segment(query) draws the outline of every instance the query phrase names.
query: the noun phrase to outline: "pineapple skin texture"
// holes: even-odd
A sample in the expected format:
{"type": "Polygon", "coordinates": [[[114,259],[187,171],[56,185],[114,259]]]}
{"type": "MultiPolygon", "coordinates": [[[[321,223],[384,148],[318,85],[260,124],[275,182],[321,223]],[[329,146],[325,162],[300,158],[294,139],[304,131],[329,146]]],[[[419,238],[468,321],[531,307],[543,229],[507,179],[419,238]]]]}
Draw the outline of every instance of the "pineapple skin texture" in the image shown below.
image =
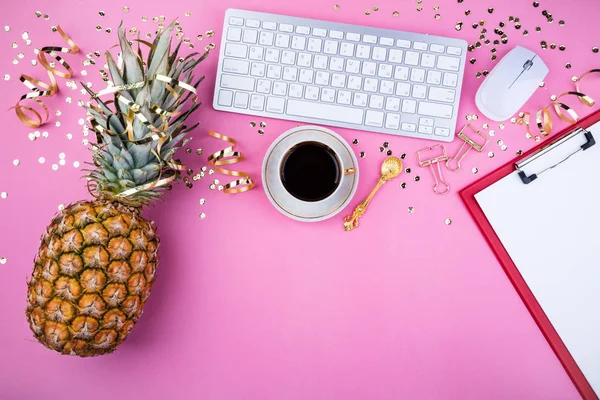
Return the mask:
{"type": "Polygon", "coordinates": [[[140,216],[141,209],[105,200],[83,201],[70,205],[54,218],[42,237],[39,251],[36,257],[32,277],[28,284],[26,316],[31,329],[38,341],[50,349],[63,354],[85,357],[100,355],[112,352],[124,341],[142,313],[155,279],[159,241],[151,223],[140,216]]]}

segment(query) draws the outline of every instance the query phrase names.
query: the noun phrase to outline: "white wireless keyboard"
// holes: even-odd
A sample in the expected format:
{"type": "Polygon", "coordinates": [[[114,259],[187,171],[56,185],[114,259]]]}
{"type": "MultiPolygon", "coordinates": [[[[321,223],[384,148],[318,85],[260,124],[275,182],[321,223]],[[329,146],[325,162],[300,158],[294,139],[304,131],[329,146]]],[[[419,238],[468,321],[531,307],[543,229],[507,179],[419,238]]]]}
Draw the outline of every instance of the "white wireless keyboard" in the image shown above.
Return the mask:
{"type": "Polygon", "coordinates": [[[423,138],[449,142],[454,136],[466,57],[467,41],[436,36],[232,9],[228,9],[225,16],[213,105],[216,110],[357,129],[403,136],[423,138]]]}

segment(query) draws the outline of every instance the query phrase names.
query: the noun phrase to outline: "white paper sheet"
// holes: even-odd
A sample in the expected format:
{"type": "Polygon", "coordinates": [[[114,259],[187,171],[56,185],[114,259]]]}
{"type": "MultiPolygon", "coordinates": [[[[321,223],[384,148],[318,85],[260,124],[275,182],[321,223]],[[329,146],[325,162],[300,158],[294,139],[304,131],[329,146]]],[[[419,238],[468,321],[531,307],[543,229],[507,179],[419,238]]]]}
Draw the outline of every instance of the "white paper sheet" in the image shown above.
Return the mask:
{"type": "MultiPolygon", "coordinates": [[[[523,184],[516,171],[475,195],[477,201],[532,292],[595,392],[600,396],[600,122],[587,129],[593,133],[598,143],[586,150],[577,153],[559,165],[543,173],[534,181],[527,185],[523,184]]],[[[584,135],[580,134],[523,167],[528,175],[546,168],[559,162],[586,142],[584,135]]]]}

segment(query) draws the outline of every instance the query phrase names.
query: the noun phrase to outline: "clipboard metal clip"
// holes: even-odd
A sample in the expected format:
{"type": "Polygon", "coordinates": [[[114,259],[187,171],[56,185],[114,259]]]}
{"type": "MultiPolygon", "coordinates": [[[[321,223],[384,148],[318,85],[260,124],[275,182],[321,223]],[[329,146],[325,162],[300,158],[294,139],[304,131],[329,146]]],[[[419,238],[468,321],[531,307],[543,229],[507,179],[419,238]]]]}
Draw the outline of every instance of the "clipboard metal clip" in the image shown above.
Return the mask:
{"type": "Polygon", "coordinates": [[[458,171],[461,167],[461,162],[471,149],[475,149],[476,151],[481,152],[486,145],[487,145],[489,141],[489,137],[482,133],[477,129],[470,124],[466,124],[457,135],[457,137],[463,140],[463,144],[458,151],[455,156],[447,160],[446,161],[446,167],[451,171],[458,171]],[[477,143],[463,132],[468,128],[484,140],[482,143],[477,143]],[[450,166],[451,162],[456,162],[456,168],[453,168],[450,166]],[[463,152],[464,147],[467,146],[469,147],[463,152]]]}
{"type": "Polygon", "coordinates": [[[539,175],[551,169],[556,167],[566,161],[574,155],[595,145],[596,143],[595,139],[592,133],[582,128],[578,128],[561,139],[551,144],[521,161],[521,162],[515,164],[516,169],[519,171],[518,174],[521,180],[524,184],[528,184],[537,179],[539,175]],[[581,134],[582,132],[587,141],[577,149],[558,162],[545,168],[542,171],[528,175],[521,169],[531,162],[546,154],[550,151],[563,144],[569,140],[581,134]]]}
{"type": "Polygon", "coordinates": [[[445,181],[442,174],[440,163],[448,160],[447,152],[444,146],[439,144],[433,146],[422,149],[416,152],[417,161],[421,167],[429,166],[433,175],[435,182],[433,189],[436,194],[445,194],[449,192],[450,186],[445,181]],[[437,149],[441,149],[442,154],[426,160],[421,160],[421,153],[433,151],[437,149]],[[434,168],[434,164],[437,165],[437,174],[434,168]],[[441,184],[445,189],[439,189],[441,184]]]}

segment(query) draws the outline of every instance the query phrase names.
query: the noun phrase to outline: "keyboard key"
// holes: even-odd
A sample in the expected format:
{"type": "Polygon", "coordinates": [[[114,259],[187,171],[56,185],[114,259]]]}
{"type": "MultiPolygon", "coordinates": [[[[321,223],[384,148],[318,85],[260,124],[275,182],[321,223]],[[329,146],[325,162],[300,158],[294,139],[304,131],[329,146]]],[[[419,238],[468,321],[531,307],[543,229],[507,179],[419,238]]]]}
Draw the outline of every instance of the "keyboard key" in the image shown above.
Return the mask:
{"type": "Polygon", "coordinates": [[[419,102],[418,113],[422,115],[437,117],[446,118],[452,118],[453,106],[449,105],[442,104],[432,103],[422,101],[419,102]]]}
{"type": "Polygon", "coordinates": [[[337,103],[340,104],[350,105],[352,96],[351,92],[342,90],[338,91],[337,103]]]}
{"type": "Polygon", "coordinates": [[[336,91],[335,89],[327,88],[323,88],[321,91],[321,101],[332,103],[335,101],[335,95],[336,91]]]}
{"type": "Polygon", "coordinates": [[[425,126],[429,126],[433,127],[434,125],[434,120],[431,118],[430,118],[423,117],[419,119],[419,125],[425,126]]]}
{"type": "Polygon", "coordinates": [[[385,37],[381,37],[379,41],[380,44],[386,46],[393,46],[394,44],[394,40],[393,38],[385,37]]]}
{"type": "Polygon", "coordinates": [[[259,42],[259,44],[266,46],[271,46],[273,45],[274,35],[272,32],[266,32],[264,31],[260,33],[259,42]]]}
{"type": "Polygon", "coordinates": [[[353,105],[356,106],[361,107],[365,107],[367,106],[368,96],[367,94],[356,92],[354,95],[353,101],[353,105]]]}
{"type": "Polygon", "coordinates": [[[401,48],[405,48],[409,49],[411,46],[411,42],[408,40],[398,39],[396,42],[396,46],[401,48]]]}
{"type": "Polygon", "coordinates": [[[257,41],[258,35],[258,31],[250,29],[245,29],[243,35],[243,41],[244,43],[248,43],[255,44],[257,41]]]}
{"type": "Polygon", "coordinates": [[[353,90],[361,90],[362,84],[362,77],[358,76],[350,76],[348,79],[348,83],[347,88],[353,90]]]}
{"type": "Polygon", "coordinates": [[[327,67],[328,61],[328,57],[323,55],[315,55],[314,58],[313,67],[316,69],[326,69],[327,67]]]}
{"type": "Polygon", "coordinates": [[[354,54],[354,44],[352,43],[342,43],[340,49],[340,55],[348,57],[352,57],[354,54]]]}
{"type": "Polygon", "coordinates": [[[242,29],[235,27],[229,27],[227,33],[227,40],[229,41],[233,41],[237,42],[241,41],[242,29]]]}
{"type": "Polygon", "coordinates": [[[412,96],[413,98],[424,99],[426,96],[427,87],[423,85],[416,85],[416,83],[413,87],[412,96]]]}
{"type": "Polygon", "coordinates": [[[262,63],[258,63],[254,62],[252,65],[250,73],[253,76],[263,77],[265,74],[266,69],[266,65],[262,63]]]}
{"type": "Polygon", "coordinates": [[[221,87],[225,88],[248,91],[253,91],[255,84],[255,79],[250,77],[246,77],[233,75],[223,74],[221,77],[221,87]]]}
{"type": "Polygon", "coordinates": [[[344,35],[344,33],[340,31],[335,30],[331,30],[329,34],[330,39],[331,38],[338,39],[343,39],[344,35]]]}
{"type": "Polygon", "coordinates": [[[233,16],[229,18],[229,24],[231,25],[238,26],[242,26],[244,25],[244,21],[243,18],[237,17],[233,17],[233,16]]]}
{"type": "Polygon", "coordinates": [[[418,68],[412,68],[411,73],[410,80],[414,82],[420,82],[418,83],[424,82],[425,76],[425,70],[418,68]]]}
{"type": "Polygon", "coordinates": [[[461,55],[462,52],[461,48],[458,47],[448,46],[446,53],[452,55],[457,55],[457,56],[461,55]]]}
{"type": "Polygon", "coordinates": [[[409,99],[404,99],[402,102],[402,112],[405,113],[409,113],[414,114],[416,111],[416,106],[417,102],[415,100],[409,99]]]}
{"type": "Polygon", "coordinates": [[[309,35],[310,33],[310,28],[306,26],[297,26],[296,29],[296,33],[305,35],[309,35]]]}
{"type": "Polygon", "coordinates": [[[444,73],[443,84],[444,86],[455,87],[456,87],[458,79],[458,75],[453,73],[444,73]]]}
{"type": "Polygon", "coordinates": [[[296,52],[288,50],[284,50],[281,55],[281,63],[283,64],[290,65],[294,65],[296,62],[296,52]]]}
{"type": "Polygon", "coordinates": [[[427,43],[417,41],[413,43],[413,48],[417,50],[426,51],[428,47],[427,43]]]}
{"type": "Polygon", "coordinates": [[[290,81],[296,81],[298,73],[298,69],[294,67],[285,67],[283,71],[283,80],[290,81]]]}
{"type": "Polygon", "coordinates": [[[223,59],[223,71],[227,72],[232,73],[247,75],[249,71],[250,65],[248,61],[237,60],[231,59],[223,59]]]}
{"type": "Polygon", "coordinates": [[[289,24],[283,24],[283,23],[279,25],[279,30],[283,32],[292,33],[293,33],[294,29],[293,25],[289,24]]]}
{"type": "Polygon", "coordinates": [[[334,87],[340,88],[344,88],[346,83],[346,76],[342,74],[334,73],[333,72],[332,77],[331,86],[334,87]]]}
{"type": "Polygon", "coordinates": [[[322,43],[322,39],[310,38],[309,37],[308,42],[307,50],[311,52],[321,52],[322,43]]]}
{"type": "Polygon", "coordinates": [[[299,78],[299,82],[304,83],[313,83],[314,74],[312,70],[305,69],[301,69],[300,72],[299,78]]]}
{"type": "Polygon", "coordinates": [[[403,50],[394,49],[390,49],[388,57],[388,61],[390,62],[397,63],[401,63],[402,61],[403,50]]]}
{"type": "Polygon", "coordinates": [[[282,114],[284,111],[285,103],[285,99],[281,97],[268,97],[267,102],[266,111],[269,112],[282,114]]]}
{"type": "Polygon", "coordinates": [[[242,92],[236,92],[235,95],[233,106],[237,108],[244,108],[244,109],[248,107],[249,95],[248,93],[242,92]]]}
{"type": "Polygon", "coordinates": [[[269,94],[271,90],[271,81],[263,79],[259,79],[257,85],[257,89],[255,90],[259,93],[269,94]]]}
{"type": "Polygon", "coordinates": [[[229,90],[220,90],[219,93],[218,101],[218,105],[225,106],[229,107],[232,106],[233,94],[233,92],[229,90]]]}
{"type": "Polygon", "coordinates": [[[443,53],[445,48],[444,47],[443,45],[437,44],[430,44],[430,51],[434,53],[443,53]]]}
{"type": "Polygon", "coordinates": [[[421,126],[421,124],[418,128],[418,132],[424,134],[433,134],[433,127],[427,126],[421,126]]]}
{"type": "Polygon", "coordinates": [[[302,98],[303,92],[303,85],[299,84],[290,84],[289,87],[289,91],[288,93],[289,97],[298,98],[302,98]]]}
{"type": "Polygon", "coordinates": [[[427,77],[426,82],[429,84],[435,85],[439,85],[441,82],[441,72],[436,70],[429,70],[427,73],[427,77]]]}
{"type": "Polygon", "coordinates": [[[277,25],[275,22],[263,21],[262,26],[263,29],[268,30],[275,30],[277,29],[277,25]]]}
{"type": "Polygon", "coordinates": [[[375,76],[376,72],[377,64],[373,62],[367,61],[366,61],[362,63],[362,74],[365,75],[371,76],[375,76]]]}
{"type": "Polygon", "coordinates": [[[346,72],[349,73],[359,73],[360,69],[360,66],[361,62],[356,60],[349,59],[346,63],[346,72]]]}
{"type": "Polygon", "coordinates": [[[225,50],[225,56],[231,57],[242,58],[247,58],[247,56],[248,46],[243,44],[230,43],[226,43],[225,50]]]}
{"type": "Polygon", "coordinates": [[[366,45],[359,44],[358,46],[357,44],[356,57],[358,58],[365,59],[369,59],[370,57],[370,53],[371,47],[366,45]]]}
{"type": "Polygon", "coordinates": [[[435,129],[435,135],[437,136],[441,136],[446,137],[450,135],[450,129],[446,128],[438,127],[436,128],[435,129]]]}
{"type": "Polygon", "coordinates": [[[431,87],[428,98],[429,100],[454,103],[456,91],[452,89],[448,89],[437,87],[431,87]]]}
{"type": "Polygon", "coordinates": [[[407,83],[399,82],[398,81],[396,88],[396,95],[399,96],[408,97],[410,94],[411,85],[407,83]]]}
{"type": "Polygon", "coordinates": [[[329,40],[325,40],[325,43],[323,53],[333,55],[337,54],[338,46],[338,42],[336,41],[329,40]]]}
{"type": "Polygon", "coordinates": [[[246,22],[246,26],[252,28],[259,28],[260,26],[260,21],[255,19],[247,19],[246,22]]]}
{"type": "Polygon", "coordinates": [[[379,95],[371,95],[370,97],[369,106],[370,108],[381,109],[383,108],[384,101],[384,97],[379,95]]]}
{"type": "Polygon", "coordinates": [[[329,85],[330,72],[322,72],[320,71],[316,73],[315,82],[315,84],[322,85],[329,85]]]}
{"type": "Polygon", "coordinates": [[[366,78],[365,77],[364,82],[363,90],[367,92],[377,92],[378,86],[378,80],[374,78],[366,78]]]}
{"type": "Polygon", "coordinates": [[[419,63],[419,53],[418,53],[411,51],[406,51],[405,54],[405,64],[410,65],[417,66],[419,63]]]}
{"type": "Polygon", "coordinates": [[[335,71],[342,72],[344,68],[344,58],[332,57],[330,60],[329,70],[335,71]]]}
{"type": "Polygon", "coordinates": [[[346,33],[346,40],[356,42],[360,41],[360,34],[355,33],[351,33],[350,32],[346,33]]]}
{"type": "Polygon", "coordinates": [[[387,129],[391,129],[396,130],[399,128],[400,124],[400,116],[399,114],[387,113],[386,115],[385,128],[387,129]]]}
{"type": "Polygon", "coordinates": [[[300,53],[298,57],[298,66],[303,67],[311,67],[312,63],[312,55],[308,53],[300,53]]]}
{"type": "Polygon", "coordinates": [[[421,60],[421,66],[423,67],[430,68],[434,67],[435,63],[435,55],[426,53],[422,55],[421,60]]]}
{"type": "Polygon", "coordinates": [[[306,45],[306,37],[300,36],[294,36],[292,40],[292,46],[291,44],[292,49],[300,50],[304,50],[306,45]]]}
{"type": "Polygon", "coordinates": [[[392,97],[388,97],[386,100],[385,110],[390,111],[399,111],[400,107],[400,99],[392,97]]]}
{"type": "Polygon", "coordinates": [[[373,44],[377,44],[377,37],[372,35],[363,35],[363,42],[366,43],[373,44]]]}
{"type": "Polygon", "coordinates": [[[392,65],[386,64],[380,64],[379,66],[377,75],[380,77],[385,78],[391,78],[392,76],[393,69],[392,65]]]}
{"type": "Polygon", "coordinates": [[[279,62],[280,51],[277,49],[270,48],[272,49],[266,49],[265,61],[269,62],[273,62],[275,63],[279,62]]]}
{"type": "Polygon", "coordinates": [[[285,96],[287,92],[287,83],[283,82],[274,82],[273,87],[272,94],[280,96],[285,96]]]}
{"type": "Polygon", "coordinates": [[[438,59],[437,64],[437,68],[439,69],[457,71],[459,70],[460,63],[460,59],[455,57],[439,56],[438,59]]]}
{"type": "Polygon", "coordinates": [[[395,68],[394,75],[394,79],[399,80],[408,80],[409,73],[409,69],[407,67],[403,66],[396,66],[395,68]]]}
{"type": "Polygon", "coordinates": [[[276,47],[287,48],[289,45],[290,39],[290,35],[280,33],[276,35],[275,44],[276,47]]]}
{"type": "Polygon", "coordinates": [[[250,109],[252,110],[259,111],[263,111],[264,107],[265,97],[261,95],[255,94],[254,93],[251,97],[250,102],[250,109]]]}
{"type": "Polygon", "coordinates": [[[262,60],[263,58],[264,49],[261,47],[257,46],[253,46],[250,48],[250,52],[248,58],[251,60],[262,60]]]}
{"type": "Polygon", "coordinates": [[[288,100],[287,114],[289,115],[330,121],[341,122],[359,125],[363,122],[364,111],[363,110],[350,107],[330,104],[322,104],[292,99],[288,100]]]}
{"type": "Polygon", "coordinates": [[[367,110],[366,115],[365,121],[365,125],[369,126],[378,127],[382,127],[383,123],[384,113],[379,111],[369,110],[367,110]]]}
{"type": "Polygon", "coordinates": [[[281,78],[282,66],[280,65],[269,65],[267,69],[267,74],[265,75],[269,78],[274,79],[279,79],[281,78]]]}
{"type": "Polygon", "coordinates": [[[374,47],[373,49],[372,58],[373,60],[380,61],[385,61],[386,59],[387,51],[385,48],[381,47],[374,47]]]}
{"type": "Polygon", "coordinates": [[[402,123],[401,126],[401,130],[411,132],[415,132],[416,128],[416,125],[412,123],[402,123]]]}
{"type": "Polygon", "coordinates": [[[382,80],[381,82],[380,89],[380,93],[390,95],[394,93],[394,88],[395,84],[394,81],[388,80],[382,80]]]}
{"type": "Polygon", "coordinates": [[[306,88],[305,97],[306,99],[313,100],[318,100],[320,92],[320,88],[319,87],[311,86],[307,86],[306,88]]]}
{"type": "Polygon", "coordinates": [[[319,37],[326,37],[327,35],[327,31],[326,29],[318,28],[313,28],[313,35],[319,37]]]}

